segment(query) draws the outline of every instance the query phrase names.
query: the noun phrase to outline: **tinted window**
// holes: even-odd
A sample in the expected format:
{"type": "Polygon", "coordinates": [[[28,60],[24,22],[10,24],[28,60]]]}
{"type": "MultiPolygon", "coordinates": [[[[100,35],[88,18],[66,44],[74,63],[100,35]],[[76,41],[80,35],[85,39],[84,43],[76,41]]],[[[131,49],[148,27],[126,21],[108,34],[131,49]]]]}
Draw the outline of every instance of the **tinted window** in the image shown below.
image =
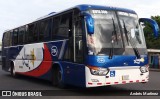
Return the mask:
{"type": "Polygon", "coordinates": [[[15,29],[13,32],[13,45],[18,45],[18,29],[15,29]]]}
{"type": "Polygon", "coordinates": [[[44,20],[40,22],[39,36],[39,41],[49,41],[51,38],[51,26],[52,20],[50,19],[46,19],[48,20],[44,20]]]}
{"type": "Polygon", "coordinates": [[[33,41],[31,42],[38,42],[38,31],[39,33],[38,29],[39,31],[38,24],[39,23],[35,23],[34,25],[33,36],[33,41]]]}
{"type": "Polygon", "coordinates": [[[33,36],[34,28],[34,24],[30,24],[28,27],[28,43],[32,43],[33,41],[33,36]]]}
{"type": "Polygon", "coordinates": [[[28,42],[29,33],[28,29],[28,25],[26,25],[25,27],[24,25],[25,31],[25,35],[24,40],[24,44],[27,44],[28,42]]]}
{"type": "Polygon", "coordinates": [[[52,26],[53,30],[52,36],[54,36],[51,38],[56,39],[61,39],[68,38],[69,37],[69,33],[71,33],[71,30],[72,26],[71,28],[72,24],[72,13],[67,13],[69,14],[65,14],[61,16],[54,18],[53,25],[52,24],[53,28],[52,26]]]}
{"type": "Polygon", "coordinates": [[[52,34],[52,39],[57,39],[57,36],[60,22],[60,17],[55,17],[57,18],[54,18],[52,24],[53,24],[52,27],[52,31],[53,29],[52,34]]]}
{"type": "Polygon", "coordinates": [[[48,19],[47,21],[46,19],[47,26],[45,28],[45,33],[44,40],[47,41],[51,40],[51,35],[52,23],[52,19],[48,19]]]}
{"type": "Polygon", "coordinates": [[[3,45],[4,47],[11,46],[11,33],[10,32],[6,32],[5,34],[4,32],[3,41],[3,45]]]}
{"type": "Polygon", "coordinates": [[[19,30],[18,36],[18,40],[19,44],[24,44],[25,36],[25,27],[20,27],[19,30]]]}
{"type": "Polygon", "coordinates": [[[61,18],[58,30],[58,36],[67,37],[68,37],[69,31],[69,16],[67,15],[63,15],[61,18]]]}

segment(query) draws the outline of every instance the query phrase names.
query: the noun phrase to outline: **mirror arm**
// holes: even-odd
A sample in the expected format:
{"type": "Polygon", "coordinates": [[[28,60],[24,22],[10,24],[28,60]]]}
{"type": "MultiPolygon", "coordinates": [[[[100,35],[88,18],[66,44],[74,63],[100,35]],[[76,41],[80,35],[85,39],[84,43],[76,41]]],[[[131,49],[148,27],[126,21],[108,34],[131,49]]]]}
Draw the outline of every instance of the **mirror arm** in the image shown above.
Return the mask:
{"type": "Polygon", "coordinates": [[[84,17],[85,19],[87,28],[88,34],[94,34],[94,20],[90,14],[85,12],[83,12],[80,14],[86,17],[84,17]]]}
{"type": "Polygon", "coordinates": [[[139,19],[139,23],[142,22],[148,22],[152,25],[154,32],[154,36],[157,37],[158,37],[159,31],[159,27],[156,21],[152,19],[146,18],[141,18],[139,19]]]}

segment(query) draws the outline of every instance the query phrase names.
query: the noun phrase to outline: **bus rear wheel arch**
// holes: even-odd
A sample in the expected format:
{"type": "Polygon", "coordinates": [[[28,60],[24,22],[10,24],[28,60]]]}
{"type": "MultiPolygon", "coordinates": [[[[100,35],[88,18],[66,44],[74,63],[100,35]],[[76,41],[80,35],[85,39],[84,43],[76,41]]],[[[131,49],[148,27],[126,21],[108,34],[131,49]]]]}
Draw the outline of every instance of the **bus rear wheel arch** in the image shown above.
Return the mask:
{"type": "Polygon", "coordinates": [[[63,72],[61,71],[64,71],[60,68],[59,64],[53,64],[52,69],[52,83],[53,85],[58,87],[61,88],[65,88],[65,85],[63,79],[63,72]]]}

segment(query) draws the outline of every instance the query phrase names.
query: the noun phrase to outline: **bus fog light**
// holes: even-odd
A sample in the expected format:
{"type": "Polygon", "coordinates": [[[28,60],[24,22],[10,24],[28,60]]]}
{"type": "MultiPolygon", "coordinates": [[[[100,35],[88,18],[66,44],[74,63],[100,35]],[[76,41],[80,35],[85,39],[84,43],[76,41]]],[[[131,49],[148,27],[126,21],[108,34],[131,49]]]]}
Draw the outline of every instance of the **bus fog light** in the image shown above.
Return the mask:
{"type": "Polygon", "coordinates": [[[148,65],[144,65],[146,66],[141,66],[140,69],[141,73],[145,73],[149,71],[149,69],[148,65]]]}

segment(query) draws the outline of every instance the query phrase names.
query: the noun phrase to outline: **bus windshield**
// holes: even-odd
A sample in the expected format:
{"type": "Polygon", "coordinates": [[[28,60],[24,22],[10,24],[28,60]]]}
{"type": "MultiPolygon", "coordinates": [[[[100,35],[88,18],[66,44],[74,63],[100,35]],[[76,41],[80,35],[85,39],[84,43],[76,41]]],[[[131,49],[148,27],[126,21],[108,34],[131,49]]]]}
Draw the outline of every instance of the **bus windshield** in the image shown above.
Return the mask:
{"type": "Polygon", "coordinates": [[[137,48],[138,52],[143,55],[146,54],[146,46],[142,28],[140,26],[138,23],[138,18],[136,14],[127,13],[123,12],[110,11],[104,10],[90,10],[89,12],[92,16],[94,19],[94,34],[90,35],[87,36],[87,42],[89,50],[90,51],[88,51],[90,55],[109,55],[110,51],[110,49],[113,49],[114,51],[114,55],[135,55],[133,48],[137,48]]]}

